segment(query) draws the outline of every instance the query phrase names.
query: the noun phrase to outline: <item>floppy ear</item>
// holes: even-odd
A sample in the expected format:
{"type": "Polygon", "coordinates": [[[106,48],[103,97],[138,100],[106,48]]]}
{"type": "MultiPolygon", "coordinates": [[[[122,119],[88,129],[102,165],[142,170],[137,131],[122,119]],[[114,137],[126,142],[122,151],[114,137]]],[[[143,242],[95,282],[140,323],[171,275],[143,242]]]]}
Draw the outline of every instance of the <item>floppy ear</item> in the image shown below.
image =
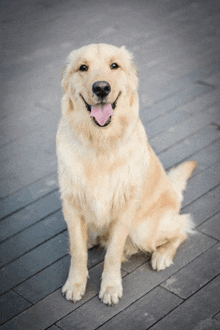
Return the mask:
{"type": "Polygon", "coordinates": [[[61,101],[61,110],[62,114],[68,118],[69,118],[69,115],[73,112],[74,108],[74,106],[73,102],[69,96],[65,94],[64,94],[61,101]]]}
{"type": "Polygon", "coordinates": [[[67,115],[74,111],[74,105],[72,99],[71,100],[70,94],[74,94],[73,86],[69,86],[69,84],[71,76],[71,71],[72,70],[68,71],[68,65],[67,65],[63,68],[62,73],[62,81],[61,79],[62,86],[64,90],[64,94],[61,101],[61,105],[62,113],[63,115],[67,115]]]}
{"type": "Polygon", "coordinates": [[[67,83],[65,78],[66,78],[67,65],[63,68],[61,76],[61,83],[64,90],[64,92],[67,88],[67,83]]]}
{"type": "Polygon", "coordinates": [[[134,73],[137,78],[138,76],[138,70],[136,66],[133,61],[133,54],[126,49],[126,46],[122,46],[120,49],[125,52],[130,63],[131,69],[133,73],[134,73]]]}
{"type": "Polygon", "coordinates": [[[71,64],[68,64],[63,68],[61,78],[61,82],[64,92],[64,94],[61,101],[61,107],[63,115],[67,115],[71,113],[74,109],[73,101],[71,100],[70,93],[67,92],[73,92],[73,87],[69,86],[71,76],[72,72],[70,65],[71,64]]]}
{"type": "Polygon", "coordinates": [[[68,89],[70,78],[73,70],[71,70],[70,65],[71,64],[68,64],[63,68],[61,78],[61,83],[64,90],[64,93],[66,93],[68,89]]]}
{"type": "Polygon", "coordinates": [[[131,67],[136,76],[137,78],[138,76],[138,70],[136,66],[132,60],[131,62],[131,67]]]}
{"type": "Polygon", "coordinates": [[[65,93],[67,92],[70,80],[70,78],[74,71],[73,66],[74,59],[76,55],[78,52],[78,50],[74,50],[68,55],[67,59],[67,63],[64,67],[62,71],[61,79],[61,83],[65,93]]]}

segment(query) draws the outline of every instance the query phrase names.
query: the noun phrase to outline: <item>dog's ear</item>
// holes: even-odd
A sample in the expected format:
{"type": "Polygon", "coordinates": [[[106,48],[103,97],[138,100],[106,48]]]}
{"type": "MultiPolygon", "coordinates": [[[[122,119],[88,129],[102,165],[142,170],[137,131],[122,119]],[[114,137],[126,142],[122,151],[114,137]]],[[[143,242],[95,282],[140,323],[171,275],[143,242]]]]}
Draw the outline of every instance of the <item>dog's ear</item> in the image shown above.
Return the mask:
{"type": "Polygon", "coordinates": [[[126,49],[126,46],[122,46],[120,49],[125,52],[130,63],[130,65],[132,72],[136,75],[134,76],[138,77],[138,70],[136,66],[133,61],[133,54],[126,49]]]}
{"type": "Polygon", "coordinates": [[[64,90],[65,92],[67,88],[66,78],[65,80],[66,77],[67,65],[63,68],[61,76],[61,83],[64,90]]]}
{"type": "Polygon", "coordinates": [[[68,55],[67,59],[67,63],[64,67],[62,71],[61,79],[61,83],[65,93],[67,92],[71,76],[74,72],[74,60],[78,51],[79,50],[74,50],[68,55]]]}
{"type": "Polygon", "coordinates": [[[72,71],[69,64],[68,64],[63,68],[61,78],[61,83],[65,94],[67,92],[69,84],[70,76],[71,78],[72,71]]]}
{"type": "Polygon", "coordinates": [[[61,111],[62,113],[65,117],[69,118],[70,114],[74,111],[74,106],[73,102],[70,97],[66,94],[64,94],[61,101],[61,111]]]}
{"type": "Polygon", "coordinates": [[[136,66],[132,60],[131,62],[131,67],[136,76],[137,78],[138,76],[138,70],[136,66]]]}
{"type": "Polygon", "coordinates": [[[67,66],[65,65],[62,71],[61,77],[61,81],[62,81],[66,74],[66,72],[67,66]]]}

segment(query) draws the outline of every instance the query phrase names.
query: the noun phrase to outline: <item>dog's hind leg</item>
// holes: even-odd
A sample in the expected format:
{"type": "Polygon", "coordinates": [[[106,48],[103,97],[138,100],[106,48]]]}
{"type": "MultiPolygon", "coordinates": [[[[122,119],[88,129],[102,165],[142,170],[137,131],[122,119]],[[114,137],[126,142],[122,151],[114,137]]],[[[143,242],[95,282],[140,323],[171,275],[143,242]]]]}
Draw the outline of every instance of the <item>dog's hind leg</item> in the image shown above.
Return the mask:
{"type": "Polygon", "coordinates": [[[178,218],[181,222],[180,223],[181,225],[179,230],[176,234],[176,236],[170,237],[167,242],[162,245],[158,246],[154,252],[152,253],[151,264],[153,269],[158,271],[163,270],[173,264],[173,259],[179,246],[185,241],[188,236],[189,233],[193,233],[192,229],[193,227],[193,223],[191,219],[189,214],[184,214],[186,215],[179,215],[178,218]]]}
{"type": "Polygon", "coordinates": [[[154,251],[152,255],[151,264],[153,269],[158,271],[163,270],[173,264],[173,259],[179,246],[187,238],[183,236],[182,237],[178,237],[170,239],[168,242],[163,245],[159,247],[154,251]]]}

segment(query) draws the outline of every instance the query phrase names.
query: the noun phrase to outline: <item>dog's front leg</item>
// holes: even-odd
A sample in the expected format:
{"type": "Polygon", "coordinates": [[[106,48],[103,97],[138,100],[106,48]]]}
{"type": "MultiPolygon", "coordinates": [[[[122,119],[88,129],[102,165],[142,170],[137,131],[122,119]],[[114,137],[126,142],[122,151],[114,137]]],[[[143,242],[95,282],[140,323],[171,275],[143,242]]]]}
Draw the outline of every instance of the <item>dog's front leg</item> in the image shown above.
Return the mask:
{"type": "Polygon", "coordinates": [[[108,246],[105,258],[104,264],[104,268],[102,276],[101,289],[100,288],[99,298],[106,304],[110,305],[117,304],[122,296],[123,288],[122,289],[121,267],[121,263],[123,255],[125,244],[130,231],[131,223],[133,220],[134,211],[129,208],[131,212],[126,212],[117,220],[112,223],[110,227],[109,239],[108,246]]]}
{"type": "Polygon", "coordinates": [[[75,208],[67,202],[64,201],[63,206],[63,211],[65,220],[67,223],[69,235],[70,243],[70,250],[71,260],[68,278],[65,284],[62,289],[62,293],[66,295],[66,300],[72,300],[75,302],[79,301],[85,293],[88,274],[87,264],[88,256],[87,248],[88,234],[88,230],[87,226],[84,221],[84,219],[75,208]]]}

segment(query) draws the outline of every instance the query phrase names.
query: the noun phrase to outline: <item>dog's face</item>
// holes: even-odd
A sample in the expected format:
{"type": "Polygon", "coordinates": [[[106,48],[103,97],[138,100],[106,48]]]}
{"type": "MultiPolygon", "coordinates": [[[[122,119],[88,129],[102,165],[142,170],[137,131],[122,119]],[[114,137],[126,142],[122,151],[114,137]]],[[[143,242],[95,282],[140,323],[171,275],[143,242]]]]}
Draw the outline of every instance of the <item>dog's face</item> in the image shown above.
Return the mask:
{"type": "Polygon", "coordinates": [[[65,96],[70,98],[72,105],[71,104],[72,115],[69,108],[68,115],[73,117],[76,125],[85,126],[89,129],[103,130],[116,128],[122,120],[130,121],[127,118],[132,115],[129,111],[135,101],[137,102],[137,70],[132,61],[132,56],[124,47],[118,48],[114,46],[103,44],[93,44],[79,49],[70,53],[67,66],[63,70],[62,84],[64,89],[65,96]]]}

